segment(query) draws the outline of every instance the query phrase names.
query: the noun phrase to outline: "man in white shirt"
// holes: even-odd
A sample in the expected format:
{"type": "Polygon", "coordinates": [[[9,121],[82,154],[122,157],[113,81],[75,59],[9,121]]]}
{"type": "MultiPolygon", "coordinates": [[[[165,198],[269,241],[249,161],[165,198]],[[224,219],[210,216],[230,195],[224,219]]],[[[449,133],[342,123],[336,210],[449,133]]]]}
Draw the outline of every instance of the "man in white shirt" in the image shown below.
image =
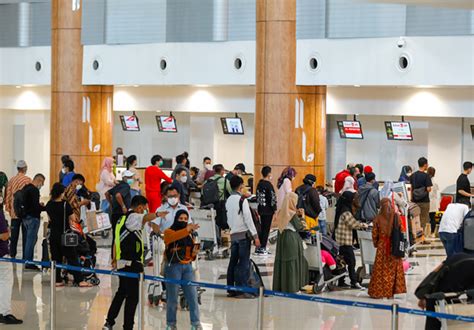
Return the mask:
{"type": "MultiPolygon", "coordinates": [[[[177,188],[173,185],[168,187],[166,194],[167,196],[167,202],[163,203],[161,207],[157,211],[158,217],[151,222],[159,226],[159,231],[162,233],[167,229],[173,224],[176,213],[180,210],[188,210],[186,206],[180,203],[180,195],[177,188]]],[[[188,222],[192,223],[190,216],[188,222]]],[[[156,227],[154,225],[154,232],[156,227]]]]}
{"type": "MultiPolygon", "coordinates": [[[[244,186],[242,177],[235,175],[230,180],[230,185],[233,191],[232,195],[228,198],[226,203],[227,217],[228,224],[230,228],[231,244],[231,256],[229,262],[227,273],[227,285],[244,286],[248,286],[249,273],[250,269],[250,261],[251,241],[247,236],[252,236],[254,240],[256,248],[260,248],[260,243],[255,225],[254,226],[249,204],[245,198],[241,204],[242,192],[244,186]]],[[[246,293],[240,293],[233,291],[228,291],[228,297],[245,298],[254,298],[254,296],[246,293]]]]}
{"type": "Polygon", "coordinates": [[[469,211],[469,207],[467,205],[459,203],[453,203],[449,204],[441,219],[440,223],[439,234],[441,240],[446,251],[447,257],[449,257],[454,254],[463,251],[463,243],[461,239],[461,235],[458,234],[458,230],[462,227],[463,221],[465,217],[469,211]]]}

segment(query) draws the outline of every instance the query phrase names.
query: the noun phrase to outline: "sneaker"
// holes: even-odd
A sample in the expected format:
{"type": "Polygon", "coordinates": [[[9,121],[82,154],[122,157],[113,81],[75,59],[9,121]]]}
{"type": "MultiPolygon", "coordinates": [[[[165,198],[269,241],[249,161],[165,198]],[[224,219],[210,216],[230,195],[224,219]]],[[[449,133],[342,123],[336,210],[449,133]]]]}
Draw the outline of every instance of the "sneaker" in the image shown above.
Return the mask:
{"type": "Polygon", "coordinates": [[[240,299],[254,299],[257,297],[253,295],[248,293],[242,293],[244,294],[240,294],[236,296],[235,297],[235,298],[240,299]]]}
{"type": "Polygon", "coordinates": [[[263,255],[263,250],[260,248],[254,250],[256,251],[252,254],[259,256],[263,255]]]}
{"type": "Polygon", "coordinates": [[[37,266],[32,264],[29,264],[25,265],[25,270],[30,270],[34,271],[41,272],[41,268],[40,268],[37,266]]]}
{"type": "Polygon", "coordinates": [[[234,298],[240,294],[237,292],[232,291],[227,293],[227,297],[232,298],[234,298]]]}
{"type": "Polygon", "coordinates": [[[348,288],[351,286],[345,283],[338,283],[338,287],[341,288],[348,288]]]}
{"type": "Polygon", "coordinates": [[[199,325],[193,325],[191,326],[191,330],[203,330],[203,328],[201,324],[197,324],[199,325]]]}
{"type": "Polygon", "coordinates": [[[166,330],[177,330],[177,326],[175,325],[167,325],[166,328],[166,330]]]}
{"type": "Polygon", "coordinates": [[[270,250],[267,248],[265,248],[266,253],[269,255],[271,255],[272,254],[270,250]]]}
{"type": "Polygon", "coordinates": [[[112,330],[113,328],[113,324],[108,322],[106,322],[103,327],[102,330],[112,330]]]}
{"type": "Polygon", "coordinates": [[[358,283],[354,283],[356,284],[351,284],[351,289],[365,290],[365,288],[358,283]]]}
{"type": "Polygon", "coordinates": [[[9,315],[0,315],[0,323],[12,325],[17,324],[22,324],[23,322],[23,321],[18,319],[14,316],[11,314],[7,314],[9,315]]]}

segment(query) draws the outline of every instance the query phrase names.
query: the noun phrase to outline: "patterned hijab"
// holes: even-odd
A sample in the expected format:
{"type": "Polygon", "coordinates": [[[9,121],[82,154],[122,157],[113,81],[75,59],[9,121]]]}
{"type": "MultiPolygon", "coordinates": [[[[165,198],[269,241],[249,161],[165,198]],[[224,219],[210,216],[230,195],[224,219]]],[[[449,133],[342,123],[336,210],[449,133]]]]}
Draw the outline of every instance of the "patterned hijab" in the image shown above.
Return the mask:
{"type": "Polygon", "coordinates": [[[392,205],[392,201],[388,198],[383,198],[381,201],[381,207],[378,215],[374,220],[374,225],[378,225],[380,229],[382,235],[389,237],[391,236],[394,220],[395,215],[395,211],[392,205]]]}
{"type": "Polygon", "coordinates": [[[279,230],[281,234],[284,231],[288,224],[294,216],[296,214],[297,208],[298,195],[293,192],[288,192],[283,201],[282,206],[278,211],[276,217],[279,230]]]}

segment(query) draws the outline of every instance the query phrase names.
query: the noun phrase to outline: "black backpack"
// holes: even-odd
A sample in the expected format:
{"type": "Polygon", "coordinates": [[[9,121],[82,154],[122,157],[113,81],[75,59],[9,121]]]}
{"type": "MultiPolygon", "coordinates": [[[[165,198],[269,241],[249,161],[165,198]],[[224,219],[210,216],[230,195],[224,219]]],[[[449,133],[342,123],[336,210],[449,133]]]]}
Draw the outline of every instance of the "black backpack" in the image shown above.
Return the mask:
{"type": "Polygon", "coordinates": [[[15,193],[13,196],[13,207],[17,218],[23,218],[26,216],[25,205],[24,195],[24,191],[25,187],[15,193]]]}
{"type": "Polygon", "coordinates": [[[309,191],[313,188],[310,186],[297,190],[296,192],[298,195],[297,208],[300,209],[304,209],[305,211],[305,215],[311,218],[315,219],[318,215],[314,210],[310,202],[309,197],[309,191]]]}
{"type": "Polygon", "coordinates": [[[207,180],[204,184],[202,189],[201,200],[201,205],[203,206],[214,205],[218,203],[220,199],[220,194],[218,184],[218,180],[222,178],[218,178],[213,180],[211,179],[207,180]]]}

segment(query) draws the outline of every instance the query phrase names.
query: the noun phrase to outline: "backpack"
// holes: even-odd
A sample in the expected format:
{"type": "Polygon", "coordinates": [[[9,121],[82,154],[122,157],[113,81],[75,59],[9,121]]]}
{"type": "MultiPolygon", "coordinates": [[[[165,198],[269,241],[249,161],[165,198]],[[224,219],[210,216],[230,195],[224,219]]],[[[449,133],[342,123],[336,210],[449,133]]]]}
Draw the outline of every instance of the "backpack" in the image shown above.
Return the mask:
{"type": "Polygon", "coordinates": [[[465,217],[463,221],[462,230],[463,228],[464,245],[464,249],[471,251],[474,251],[474,211],[470,210],[465,217]]]}
{"type": "Polygon", "coordinates": [[[220,178],[218,178],[213,180],[211,179],[207,180],[204,184],[202,189],[201,200],[201,205],[204,206],[210,205],[214,205],[218,203],[220,199],[220,194],[218,184],[218,182],[220,178]]]}
{"type": "MultiPolygon", "coordinates": [[[[264,287],[264,285],[260,270],[256,263],[251,259],[250,260],[250,269],[248,282],[248,286],[251,288],[259,289],[260,287],[264,287]]],[[[253,294],[256,295],[258,294],[253,294]]]]}
{"type": "MultiPolygon", "coordinates": [[[[249,206],[249,207],[253,222],[256,228],[257,232],[257,233],[260,237],[261,229],[261,224],[260,217],[257,211],[249,206]]],[[[243,195],[240,199],[239,204],[239,214],[243,213],[243,203],[245,199],[245,198],[243,195]]]]}
{"type": "Polygon", "coordinates": [[[401,258],[405,256],[405,238],[403,233],[400,228],[399,219],[399,218],[398,214],[395,214],[391,237],[391,252],[392,256],[396,257],[401,258]]]}
{"type": "Polygon", "coordinates": [[[13,207],[17,218],[24,218],[26,215],[25,207],[24,194],[24,188],[15,193],[13,196],[13,207]]]}
{"type": "Polygon", "coordinates": [[[299,209],[304,209],[305,211],[305,215],[311,218],[315,219],[318,215],[314,210],[310,202],[308,194],[312,187],[307,187],[304,189],[300,189],[302,190],[297,191],[298,196],[297,207],[299,209]]]}

